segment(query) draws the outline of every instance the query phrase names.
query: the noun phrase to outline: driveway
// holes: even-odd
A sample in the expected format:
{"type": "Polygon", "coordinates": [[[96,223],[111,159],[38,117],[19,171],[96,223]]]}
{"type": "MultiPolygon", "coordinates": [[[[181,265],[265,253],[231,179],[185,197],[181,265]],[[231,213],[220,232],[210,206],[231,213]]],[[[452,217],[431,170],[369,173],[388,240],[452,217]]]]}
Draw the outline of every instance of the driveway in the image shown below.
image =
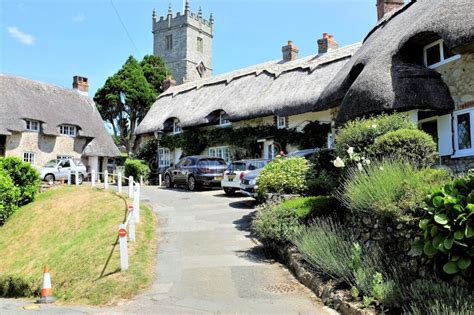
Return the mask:
{"type": "MultiPolygon", "coordinates": [[[[251,218],[255,212],[253,199],[241,197],[226,197],[221,190],[190,192],[183,189],[170,190],[153,187],[142,187],[143,198],[152,205],[159,217],[159,247],[157,255],[156,278],[151,288],[131,301],[111,309],[72,306],[66,308],[50,306],[30,311],[81,313],[99,313],[104,314],[119,313],[162,314],[334,314],[335,312],[324,307],[310,290],[299,284],[283,266],[266,257],[264,250],[250,235],[249,226],[251,218]]],[[[18,312],[21,303],[16,300],[0,300],[0,311],[18,312]]]]}

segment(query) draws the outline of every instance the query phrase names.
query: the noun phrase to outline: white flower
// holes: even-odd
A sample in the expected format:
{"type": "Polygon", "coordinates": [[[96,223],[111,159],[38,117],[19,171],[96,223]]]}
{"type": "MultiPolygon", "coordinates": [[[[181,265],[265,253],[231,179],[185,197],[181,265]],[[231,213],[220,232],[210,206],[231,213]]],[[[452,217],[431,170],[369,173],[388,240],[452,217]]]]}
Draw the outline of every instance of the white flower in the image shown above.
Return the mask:
{"type": "Polygon", "coordinates": [[[363,167],[361,163],[357,163],[357,167],[359,170],[360,171],[364,170],[363,169],[363,167]]]}
{"type": "Polygon", "coordinates": [[[369,159],[365,159],[364,163],[367,165],[370,165],[371,161],[369,159]]]}
{"type": "Polygon", "coordinates": [[[378,168],[383,171],[385,169],[382,167],[382,166],[378,168]]]}
{"type": "Polygon", "coordinates": [[[345,164],[343,160],[339,157],[337,157],[333,162],[334,166],[338,168],[342,168],[345,167],[345,164]]]}
{"type": "Polygon", "coordinates": [[[349,147],[347,151],[347,153],[350,155],[348,156],[352,156],[354,153],[354,148],[353,147],[349,147]]]}
{"type": "Polygon", "coordinates": [[[372,129],[376,129],[377,127],[377,125],[376,124],[372,124],[371,127],[372,129]]]}

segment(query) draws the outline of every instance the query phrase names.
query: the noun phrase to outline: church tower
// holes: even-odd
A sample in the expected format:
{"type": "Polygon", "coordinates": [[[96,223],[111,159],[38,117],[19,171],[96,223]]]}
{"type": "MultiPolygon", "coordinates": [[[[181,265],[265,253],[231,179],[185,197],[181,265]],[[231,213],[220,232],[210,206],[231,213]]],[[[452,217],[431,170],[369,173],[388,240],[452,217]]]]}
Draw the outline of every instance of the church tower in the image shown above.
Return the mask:
{"type": "Polygon", "coordinates": [[[170,5],[166,16],[162,16],[158,19],[155,10],[153,10],[152,21],[152,29],[154,44],[154,55],[159,56],[163,59],[171,70],[174,78],[178,84],[197,80],[203,78],[212,76],[212,48],[213,28],[214,20],[211,13],[209,20],[204,20],[201,7],[197,14],[190,11],[189,1],[186,0],[184,13],[179,12],[174,16],[170,5]]]}

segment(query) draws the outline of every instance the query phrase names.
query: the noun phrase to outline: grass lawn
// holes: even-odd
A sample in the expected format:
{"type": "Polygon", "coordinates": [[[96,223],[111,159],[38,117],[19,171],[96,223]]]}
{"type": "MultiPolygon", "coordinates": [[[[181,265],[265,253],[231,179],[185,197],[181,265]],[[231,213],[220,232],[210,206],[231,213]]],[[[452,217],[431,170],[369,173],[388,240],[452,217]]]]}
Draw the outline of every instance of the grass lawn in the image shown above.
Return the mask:
{"type": "Polygon", "coordinates": [[[142,206],[140,216],[141,221],[137,226],[136,243],[129,243],[129,270],[120,273],[119,248],[116,244],[118,227],[125,219],[128,200],[118,194],[89,187],[62,186],[39,194],[34,202],[19,209],[0,229],[0,278],[11,275],[33,282],[36,287],[41,287],[43,265],[48,264],[52,279],[54,293],[61,303],[102,304],[112,304],[121,299],[128,299],[151,284],[153,277],[156,247],[155,229],[157,221],[152,209],[142,206]]]}

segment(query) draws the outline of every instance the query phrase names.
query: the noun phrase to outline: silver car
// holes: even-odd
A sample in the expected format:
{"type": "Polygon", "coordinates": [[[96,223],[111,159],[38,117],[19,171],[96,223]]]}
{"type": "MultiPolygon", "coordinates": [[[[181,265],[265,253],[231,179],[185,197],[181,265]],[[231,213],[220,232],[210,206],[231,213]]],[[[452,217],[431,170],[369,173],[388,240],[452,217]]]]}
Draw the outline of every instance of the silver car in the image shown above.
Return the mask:
{"type": "Polygon", "coordinates": [[[78,158],[70,158],[68,159],[56,159],[48,161],[43,167],[39,169],[41,179],[51,184],[55,181],[62,180],[67,180],[70,172],[71,174],[71,179],[74,184],[76,180],[75,177],[76,170],[78,173],[78,184],[82,184],[83,181],[87,174],[86,167],[82,161],[78,158]]]}

